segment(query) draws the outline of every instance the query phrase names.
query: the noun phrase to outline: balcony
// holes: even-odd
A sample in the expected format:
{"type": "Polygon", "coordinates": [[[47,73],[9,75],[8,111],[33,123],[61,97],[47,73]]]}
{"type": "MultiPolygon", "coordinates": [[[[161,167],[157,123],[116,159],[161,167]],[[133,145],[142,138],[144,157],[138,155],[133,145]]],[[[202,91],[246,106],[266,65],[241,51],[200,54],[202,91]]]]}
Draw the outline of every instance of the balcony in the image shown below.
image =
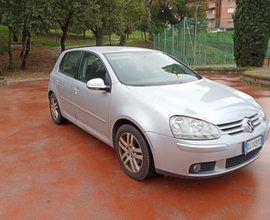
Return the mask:
{"type": "Polygon", "coordinates": [[[210,15],[210,12],[207,16],[207,19],[215,19],[216,18],[216,14],[212,14],[212,12],[210,15]]]}
{"type": "Polygon", "coordinates": [[[217,7],[216,4],[217,3],[211,3],[208,5],[209,9],[213,9],[217,7]]]}

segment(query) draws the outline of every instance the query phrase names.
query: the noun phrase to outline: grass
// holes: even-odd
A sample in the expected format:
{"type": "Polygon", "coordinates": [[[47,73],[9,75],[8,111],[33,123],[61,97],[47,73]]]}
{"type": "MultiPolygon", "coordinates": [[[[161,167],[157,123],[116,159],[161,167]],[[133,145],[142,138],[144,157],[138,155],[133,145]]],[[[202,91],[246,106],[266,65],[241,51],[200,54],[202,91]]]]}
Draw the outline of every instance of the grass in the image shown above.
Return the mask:
{"type": "MultiPolygon", "coordinates": [[[[41,34],[39,35],[33,34],[31,40],[32,46],[33,48],[52,47],[60,46],[60,42],[62,34],[61,30],[59,28],[57,31],[53,30],[50,30],[48,34],[41,34]]],[[[91,31],[87,31],[86,33],[86,37],[85,41],[82,37],[82,35],[78,35],[73,33],[69,33],[65,45],[68,46],[80,45],[85,46],[95,46],[96,44],[95,36],[94,35],[91,31]]],[[[0,25],[0,52],[2,51],[3,52],[7,51],[8,47],[8,28],[0,25]]],[[[141,37],[141,32],[139,31],[133,31],[129,36],[129,38],[126,43],[126,46],[135,46],[139,43],[143,41],[141,37]]],[[[120,37],[114,34],[111,36],[112,44],[113,45],[119,45],[119,41],[120,37]]],[[[103,41],[103,45],[108,45],[110,44],[108,36],[104,36],[103,41]]],[[[21,36],[19,36],[19,39],[21,39],[21,36]]]]}
{"type": "Polygon", "coordinates": [[[253,78],[264,80],[270,81],[270,76],[264,75],[260,75],[252,72],[257,70],[261,70],[261,68],[257,68],[259,69],[254,69],[251,71],[245,71],[243,74],[243,75],[253,78]]]}
{"type": "MultiPolygon", "coordinates": [[[[41,35],[36,35],[32,37],[32,42],[33,46],[37,48],[40,47],[52,47],[61,46],[60,40],[61,42],[61,36],[58,37],[53,40],[51,39],[47,39],[47,37],[46,35],[40,36],[41,35]]],[[[76,40],[71,40],[73,41],[66,40],[65,45],[66,46],[83,45],[89,45],[94,43],[94,41],[92,40],[83,40],[77,39],[79,40],[74,39],[76,40]]]]}
{"type": "Polygon", "coordinates": [[[0,53],[1,51],[4,52],[8,50],[8,38],[9,32],[7,27],[3,26],[0,25],[0,53]]]}
{"type": "MultiPolygon", "coordinates": [[[[60,46],[61,35],[59,30],[59,35],[55,36],[50,33],[48,34],[50,35],[38,35],[32,34],[31,40],[32,46],[33,48],[48,47],[53,47],[60,46]]],[[[68,35],[73,37],[72,38],[68,38],[65,43],[66,46],[81,45],[91,45],[95,44],[95,39],[93,38],[86,38],[86,40],[83,40],[76,35],[72,34],[68,35]]],[[[1,51],[3,52],[7,51],[8,41],[8,28],[0,25],[0,53],[1,51]]],[[[19,39],[21,39],[21,37],[19,34],[19,39]]]]}

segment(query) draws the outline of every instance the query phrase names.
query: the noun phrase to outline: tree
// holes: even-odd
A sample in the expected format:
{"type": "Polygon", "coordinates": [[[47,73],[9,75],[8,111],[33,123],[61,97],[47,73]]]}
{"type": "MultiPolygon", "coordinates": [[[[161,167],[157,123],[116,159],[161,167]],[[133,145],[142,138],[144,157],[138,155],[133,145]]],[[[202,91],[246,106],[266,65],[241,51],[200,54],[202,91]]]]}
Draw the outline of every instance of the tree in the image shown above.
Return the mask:
{"type": "MultiPolygon", "coordinates": [[[[157,33],[162,32],[167,28],[166,24],[169,25],[173,25],[178,23],[184,19],[184,17],[189,17],[193,18],[196,17],[196,7],[191,6],[194,2],[193,0],[166,0],[168,1],[160,0],[150,0],[149,2],[151,13],[151,23],[150,34],[159,34],[157,33]]],[[[202,6],[198,7],[198,12],[197,17],[200,18],[206,18],[206,12],[208,9],[208,4],[207,0],[199,0],[195,2],[201,5],[202,6]]]]}
{"type": "Polygon", "coordinates": [[[18,26],[17,22],[13,20],[14,13],[18,12],[18,4],[16,1],[12,2],[9,0],[0,0],[0,12],[2,23],[3,24],[8,27],[9,31],[8,42],[7,49],[9,56],[9,65],[8,69],[11,70],[12,68],[13,59],[11,49],[11,38],[12,28],[18,26]]]}
{"type": "Polygon", "coordinates": [[[41,32],[47,30],[50,26],[50,21],[49,17],[51,13],[50,9],[51,1],[49,0],[0,0],[1,5],[0,10],[1,8],[2,20],[3,24],[9,28],[9,49],[10,63],[9,67],[12,68],[12,56],[10,47],[11,37],[12,30],[23,30],[25,37],[26,43],[22,46],[24,46],[23,53],[21,54],[23,59],[22,62],[21,69],[25,69],[27,68],[26,64],[28,59],[31,48],[31,32],[35,30],[39,30],[41,32]]]}
{"type": "Polygon", "coordinates": [[[234,55],[237,66],[240,67],[250,66],[255,67],[261,67],[263,63],[266,54],[268,43],[269,38],[270,22],[270,0],[236,0],[237,9],[233,17],[235,30],[233,35],[234,45],[234,55]]]}
{"type": "Polygon", "coordinates": [[[151,15],[150,22],[150,28],[149,32],[151,36],[155,34],[165,31],[163,30],[168,28],[167,24],[168,25],[172,25],[177,23],[181,21],[182,17],[185,17],[186,13],[184,13],[184,11],[188,11],[189,7],[188,4],[189,0],[177,0],[179,1],[173,0],[164,1],[162,0],[150,0],[149,2],[149,6],[151,15]]]}
{"type": "Polygon", "coordinates": [[[148,31],[150,23],[150,10],[149,5],[147,0],[134,0],[132,1],[126,0],[126,5],[124,17],[124,22],[123,27],[124,25],[124,30],[121,35],[120,40],[120,44],[118,45],[124,46],[127,38],[128,38],[128,34],[129,34],[134,30],[140,29],[143,33],[144,31],[145,40],[146,42],[146,31],[148,31]]]}
{"type": "Polygon", "coordinates": [[[68,31],[70,27],[72,20],[74,16],[78,16],[84,12],[84,11],[87,7],[89,3],[89,0],[54,0],[52,5],[53,9],[54,19],[59,25],[62,31],[61,43],[61,47],[62,53],[65,49],[65,43],[67,36],[68,31]]]}
{"type": "Polygon", "coordinates": [[[25,37],[26,43],[25,41],[23,46],[25,53],[24,52],[23,58],[22,62],[21,69],[26,69],[27,67],[27,62],[31,49],[31,38],[32,34],[31,33],[35,31],[40,33],[48,31],[51,25],[51,17],[52,11],[51,4],[51,0],[22,0],[20,1],[21,5],[21,18],[22,16],[21,24],[21,28],[23,31],[23,38],[25,37]]]}
{"type": "Polygon", "coordinates": [[[117,34],[121,33],[124,27],[123,26],[126,1],[124,0],[92,0],[89,5],[86,9],[84,13],[84,22],[89,29],[94,33],[96,39],[96,43],[97,47],[102,45],[102,41],[104,34],[106,34],[117,33],[117,34]]]}
{"type": "Polygon", "coordinates": [[[148,31],[150,27],[150,17],[147,17],[143,20],[142,20],[141,24],[139,26],[139,31],[140,29],[143,34],[144,32],[144,38],[145,42],[147,41],[146,34],[147,30],[148,31]]]}

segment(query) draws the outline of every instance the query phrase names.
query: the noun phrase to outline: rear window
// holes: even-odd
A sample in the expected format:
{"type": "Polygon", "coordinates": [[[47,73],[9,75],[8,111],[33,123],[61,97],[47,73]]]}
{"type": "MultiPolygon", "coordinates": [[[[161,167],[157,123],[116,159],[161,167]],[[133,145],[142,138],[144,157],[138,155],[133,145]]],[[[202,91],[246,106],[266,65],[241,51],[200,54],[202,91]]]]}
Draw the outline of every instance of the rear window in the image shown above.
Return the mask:
{"type": "Polygon", "coordinates": [[[59,69],[60,72],[73,78],[75,74],[77,65],[80,55],[81,52],[79,51],[73,51],[66,53],[63,58],[60,64],[59,69]]]}

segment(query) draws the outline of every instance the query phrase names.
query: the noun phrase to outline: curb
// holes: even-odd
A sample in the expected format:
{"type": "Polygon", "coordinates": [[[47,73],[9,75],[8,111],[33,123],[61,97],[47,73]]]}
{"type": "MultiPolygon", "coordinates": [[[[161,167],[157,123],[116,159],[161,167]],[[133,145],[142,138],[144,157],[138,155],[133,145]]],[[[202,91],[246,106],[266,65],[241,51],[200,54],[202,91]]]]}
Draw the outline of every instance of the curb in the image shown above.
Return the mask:
{"type": "Polygon", "coordinates": [[[49,79],[39,79],[37,80],[22,81],[19,81],[7,82],[7,85],[24,84],[22,83],[33,83],[38,82],[49,81],[49,79]]]}
{"type": "Polygon", "coordinates": [[[244,81],[251,82],[253,84],[260,84],[264,85],[268,87],[270,87],[270,81],[261,79],[260,78],[256,78],[254,75],[254,77],[250,77],[245,75],[244,74],[242,78],[244,81]]]}
{"type": "Polygon", "coordinates": [[[191,68],[199,74],[205,74],[222,75],[242,75],[243,72],[247,70],[246,69],[242,69],[228,68],[191,68]]]}
{"type": "Polygon", "coordinates": [[[5,85],[7,85],[7,80],[3,79],[5,78],[0,78],[0,86],[5,85]]]}

